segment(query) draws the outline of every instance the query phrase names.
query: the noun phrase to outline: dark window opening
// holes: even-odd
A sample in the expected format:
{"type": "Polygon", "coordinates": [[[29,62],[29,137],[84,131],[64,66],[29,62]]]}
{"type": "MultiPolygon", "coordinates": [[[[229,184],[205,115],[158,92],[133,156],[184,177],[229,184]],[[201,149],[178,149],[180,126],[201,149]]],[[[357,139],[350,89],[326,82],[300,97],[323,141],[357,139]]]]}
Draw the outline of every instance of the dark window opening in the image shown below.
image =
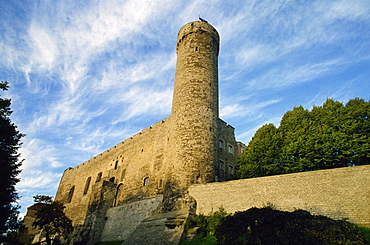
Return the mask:
{"type": "Polygon", "coordinates": [[[88,177],[86,181],[84,190],[83,194],[86,194],[88,191],[91,180],[91,177],[88,177]]]}
{"type": "Polygon", "coordinates": [[[102,176],[102,172],[101,172],[99,173],[98,174],[96,180],[96,182],[100,181],[102,176]]]}
{"type": "Polygon", "coordinates": [[[67,198],[66,203],[70,203],[72,199],[75,187],[76,186],[72,186],[68,193],[68,194],[67,198]]]}
{"type": "Polygon", "coordinates": [[[114,183],[115,179],[115,177],[111,177],[109,181],[113,183],[114,183]]]}
{"type": "Polygon", "coordinates": [[[118,161],[116,161],[114,168],[114,170],[116,170],[118,166],[118,161]]]}
{"type": "Polygon", "coordinates": [[[163,186],[163,180],[161,180],[163,179],[159,180],[158,188],[160,188],[160,190],[163,186]]]}
{"type": "Polygon", "coordinates": [[[145,186],[149,185],[149,177],[145,177],[147,178],[144,178],[143,182],[143,186],[145,186]]]}

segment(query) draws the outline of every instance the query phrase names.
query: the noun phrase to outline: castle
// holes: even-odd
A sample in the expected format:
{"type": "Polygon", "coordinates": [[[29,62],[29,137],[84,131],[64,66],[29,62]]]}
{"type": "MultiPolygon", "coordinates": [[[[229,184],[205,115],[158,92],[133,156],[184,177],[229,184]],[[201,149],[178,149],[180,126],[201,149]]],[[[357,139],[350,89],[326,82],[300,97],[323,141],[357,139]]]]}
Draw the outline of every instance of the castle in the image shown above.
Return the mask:
{"type": "MultiPolygon", "coordinates": [[[[74,227],[78,227],[80,241],[84,243],[93,243],[101,240],[103,232],[108,232],[105,226],[110,222],[105,220],[106,214],[111,207],[126,206],[130,204],[140,205],[140,201],[151,200],[154,204],[145,212],[150,213],[165,214],[182,211],[186,214],[190,212],[193,204],[186,192],[190,185],[229,180],[234,179],[237,148],[233,127],[227,124],[219,118],[218,85],[218,71],[219,35],[215,28],[203,20],[185,24],[178,33],[176,49],[177,59],[173,97],[172,112],[170,116],[82,164],[74,168],[68,168],[63,175],[55,199],[64,203],[66,215],[72,219],[74,227]]],[[[127,234],[117,238],[117,240],[126,240],[130,234],[126,229],[127,234]]],[[[139,224],[142,220],[136,220],[130,229],[134,229],[135,223],[139,224]]]]}
{"type": "MultiPolygon", "coordinates": [[[[55,199],[66,205],[65,213],[73,221],[74,231],[72,244],[91,244],[108,241],[122,241],[126,244],[178,244],[184,233],[184,223],[189,215],[202,213],[206,214],[222,206],[229,212],[241,211],[253,207],[272,203],[281,210],[303,209],[315,214],[325,215],[335,219],[346,219],[361,226],[370,227],[370,165],[355,167],[265,177],[223,182],[235,178],[235,162],[241,144],[236,142],[233,127],[220,120],[218,112],[218,68],[219,36],[214,27],[202,20],[185,24],[178,33],[176,49],[177,59],[173,98],[172,112],[170,116],[82,164],[74,168],[66,169],[60,182],[55,199]]],[[[28,223],[32,224],[32,217],[27,217],[28,223]]]]}

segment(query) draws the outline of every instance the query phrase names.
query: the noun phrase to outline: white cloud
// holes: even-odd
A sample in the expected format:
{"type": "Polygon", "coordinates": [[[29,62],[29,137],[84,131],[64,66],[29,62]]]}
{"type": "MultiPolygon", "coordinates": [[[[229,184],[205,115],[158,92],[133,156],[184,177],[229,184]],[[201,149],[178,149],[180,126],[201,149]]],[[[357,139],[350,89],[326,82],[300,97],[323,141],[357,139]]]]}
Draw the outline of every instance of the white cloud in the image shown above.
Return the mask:
{"type": "MultiPolygon", "coordinates": [[[[356,97],[368,78],[368,74],[357,67],[344,76],[332,76],[345,73],[348,66],[355,66],[362,62],[366,65],[369,60],[369,43],[366,38],[370,32],[365,28],[369,23],[369,3],[365,1],[307,2],[298,3],[293,1],[249,1],[239,2],[195,0],[186,2],[157,0],[153,1],[140,0],[116,1],[82,2],[75,1],[41,2],[33,4],[2,2],[5,7],[1,19],[0,44],[1,64],[0,69],[16,86],[11,92],[15,110],[14,115],[22,132],[27,134],[21,156],[26,159],[22,176],[29,185],[36,185],[43,182],[35,194],[41,194],[44,185],[57,186],[58,176],[54,182],[47,178],[41,179],[38,175],[47,175],[49,171],[62,171],[61,165],[75,166],[157,121],[157,117],[168,116],[170,112],[176,55],[175,50],[177,32],[181,26],[202,16],[215,26],[221,37],[220,68],[221,116],[239,125],[236,131],[245,131],[237,136],[239,140],[248,140],[260,126],[266,123],[280,121],[284,109],[295,103],[308,104],[333,96],[341,98],[356,97]],[[329,84],[323,77],[338,80],[338,85],[329,84]],[[318,91],[309,90],[313,84],[318,91]],[[42,173],[33,172],[42,168],[42,173]],[[16,22],[4,21],[10,18],[16,22]]],[[[23,195],[30,197],[27,188],[22,186],[23,195]]]]}
{"type": "Polygon", "coordinates": [[[58,150],[54,148],[54,146],[49,145],[49,143],[37,138],[30,139],[30,137],[24,137],[22,148],[20,150],[21,155],[21,159],[25,159],[22,166],[23,171],[21,175],[27,174],[29,170],[46,167],[48,169],[58,168],[64,165],[58,160],[60,156],[57,154],[58,150]]]}
{"type": "Polygon", "coordinates": [[[21,192],[24,189],[31,188],[46,189],[50,189],[51,186],[55,186],[56,183],[58,183],[62,175],[61,173],[57,173],[49,171],[34,170],[32,171],[28,171],[28,174],[25,176],[21,176],[22,181],[17,185],[17,186],[21,192]]]}
{"type": "Polygon", "coordinates": [[[136,116],[144,115],[163,114],[170,111],[171,105],[172,94],[172,90],[168,89],[161,91],[157,91],[152,88],[148,88],[136,86],[129,89],[128,93],[123,94],[121,99],[129,104],[123,116],[125,117],[120,120],[126,121],[136,116]]]}
{"type": "Polygon", "coordinates": [[[249,117],[254,119],[252,120],[256,120],[259,116],[258,115],[262,109],[277,103],[281,101],[281,99],[277,99],[275,100],[266,101],[260,102],[252,102],[248,101],[246,104],[245,101],[244,101],[239,104],[232,104],[221,107],[220,117],[228,118],[239,117],[249,117]]]}
{"type": "Polygon", "coordinates": [[[31,23],[29,30],[29,34],[31,38],[32,43],[30,45],[33,51],[32,59],[36,61],[39,65],[41,69],[50,69],[53,65],[54,62],[58,55],[58,50],[57,46],[55,42],[47,30],[39,26],[35,23],[31,23]]]}

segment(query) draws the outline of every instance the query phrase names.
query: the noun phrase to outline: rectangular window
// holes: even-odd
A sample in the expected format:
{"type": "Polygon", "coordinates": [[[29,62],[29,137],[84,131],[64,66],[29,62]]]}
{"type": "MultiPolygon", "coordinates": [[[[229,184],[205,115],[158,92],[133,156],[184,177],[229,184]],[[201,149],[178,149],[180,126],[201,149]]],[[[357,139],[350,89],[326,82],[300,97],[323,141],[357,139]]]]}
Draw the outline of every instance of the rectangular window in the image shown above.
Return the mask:
{"type": "Polygon", "coordinates": [[[150,185],[149,184],[149,177],[145,177],[147,178],[144,178],[143,185],[144,186],[150,185]]]}
{"type": "Polygon", "coordinates": [[[223,149],[223,141],[221,140],[219,140],[219,148],[222,149],[223,149]]]}
{"type": "Polygon", "coordinates": [[[229,175],[234,175],[234,167],[230,165],[229,166],[229,170],[228,171],[229,175]]]}
{"type": "Polygon", "coordinates": [[[224,163],[225,162],[221,161],[219,163],[219,168],[220,170],[224,170],[224,163]]]}
{"type": "Polygon", "coordinates": [[[164,180],[160,179],[158,184],[158,188],[161,189],[163,186],[163,181],[164,180]]]}
{"type": "Polygon", "coordinates": [[[233,147],[230,145],[228,145],[228,152],[231,154],[235,153],[234,152],[233,147]]]}

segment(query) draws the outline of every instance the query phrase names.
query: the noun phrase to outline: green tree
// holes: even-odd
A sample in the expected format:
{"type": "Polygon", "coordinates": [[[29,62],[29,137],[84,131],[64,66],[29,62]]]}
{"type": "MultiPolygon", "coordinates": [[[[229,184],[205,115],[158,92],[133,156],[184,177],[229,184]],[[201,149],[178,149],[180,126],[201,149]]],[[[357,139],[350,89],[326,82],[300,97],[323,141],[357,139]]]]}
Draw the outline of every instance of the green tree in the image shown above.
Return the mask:
{"type": "Polygon", "coordinates": [[[273,175],[283,173],[283,169],[279,160],[279,157],[281,149],[281,136],[279,133],[277,128],[272,124],[266,124],[259,129],[254,136],[250,143],[239,158],[237,162],[237,176],[240,178],[245,178],[258,177],[268,175],[273,175]]]}
{"type": "Polygon", "coordinates": [[[36,195],[34,198],[35,203],[37,203],[41,206],[37,213],[34,221],[33,226],[37,227],[44,231],[46,241],[48,245],[52,244],[52,238],[64,238],[73,231],[72,222],[64,213],[64,207],[62,203],[57,201],[53,201],[51,196],[36,195]]]}
{"type": "MultiPolygon", "coordinates": [[[[19,182],[18,174],[21,172],[20,167],[22,163],[19,159],[20,155],[18,151],[21,145],[20,140],[24,135],[19,132],[15,124],[11,122],[10,118],[9,118],[12,112],[10,108],[11,100],[4,98],[0,98],[0,170],[1,168],[0,175],[0,243],[7,236],[7,232],[11,231],[17,228],[19,224],[18,219],[18,212],[19,206],[15,204],[19,197],[14,185],[19,182]]],[[[8,90],[8,82],[0,81],[0,90],[8,90]]]]}
{"type": "Polygon", "coordinates": [[[305,109],[301,106],[292,108],[294,109],[285,113],[278,128],[276,128],[271,124],[264,125],[257,132],[239,158],[237,164],[237,173],[240,178],[246,178],[270,175],[275,174],[297,172],[348,166],[353,166],[369,164],[370,156],[370,123],[369,119],[370,107],[370,103],[357,98],[349,101],[345,106],[340,102],[329,99],[321,106],[315,106],[310,110],[305,109]]]}

